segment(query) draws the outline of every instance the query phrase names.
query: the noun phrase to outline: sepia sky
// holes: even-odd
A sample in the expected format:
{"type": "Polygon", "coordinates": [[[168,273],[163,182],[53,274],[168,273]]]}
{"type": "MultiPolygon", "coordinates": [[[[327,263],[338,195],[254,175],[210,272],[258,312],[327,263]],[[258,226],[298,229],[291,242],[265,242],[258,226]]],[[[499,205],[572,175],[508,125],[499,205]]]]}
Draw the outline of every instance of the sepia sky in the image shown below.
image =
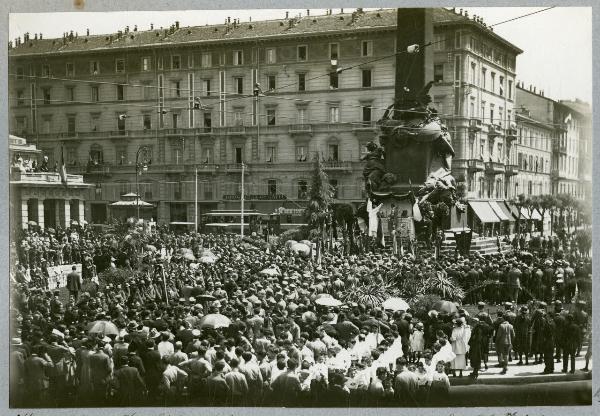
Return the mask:
{"type": "MultiPolygon", "coordinates": [[[[556,99],[570,99],[579,98],[592,103],[592,7],[559,7],[497,26],[494,31],[525,51],[517,59],[517,79],[543,90],[546,96],[556,99]]],[[[72,30],[82,35],[89,28],[91,34],[113,33],[129,25],[131,29],[137,24],[139,30],[148,30],[152,22],[155,28],[168,27],[178,20],[182,26],[191,26],[223,23],[227,17],[239,18],[242,22],[284,18],[286,10],[293,16],[306,13],[306,9],[254,9],[250,10],[201,10],[97,13],[17,13],[9,15],[9,40],[27,33],[43,33],[45,38],[61,37],[63,32],[72,30]]],[[[545,7],[485,7],[479,8],[469,7],[467,12],[483,17],[485,22],[490,25],[538,10],[545,7]]],[[[311,15],[325,14],[325,9],[311,9],[311,15]]],[[[345,8],[344,13],[355,10],[345,8]]],[[[336,14],[341,9],[333,9],[336,14]]]]}

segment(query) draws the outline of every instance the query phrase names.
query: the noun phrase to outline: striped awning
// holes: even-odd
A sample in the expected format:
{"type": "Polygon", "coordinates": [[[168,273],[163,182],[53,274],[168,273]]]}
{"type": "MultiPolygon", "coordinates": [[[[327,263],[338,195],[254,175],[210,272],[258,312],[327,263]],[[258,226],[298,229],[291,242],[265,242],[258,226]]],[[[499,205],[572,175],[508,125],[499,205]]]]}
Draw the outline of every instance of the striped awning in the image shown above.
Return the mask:
{"type": "Polygon", "coordinates": [[[531,219],[533,220],[537,220],[541,221],[542,219],[542,217],[540,213],[537,209],[532,209],[531,212],[531,219]]]}
{"type": "Polygon", "coordinates": [[[488,202],[494,212],[499,218],[502,221],[511,221],[511,216],[507,216],[506,214],[501,208],[497,201],[490,201],[488,202]]]}
{"type": "Polygon", "coordinates": [[[468,201],[469,204],[478,218],[479,218],[482,223],[496,223],[502,220],[496,215],[494,211],[490,205],[487,201],[468,201]]]}
{"type": "Polygon", "coordinates": [[[532,219],[528,209],[524,207],[521,207],[520,210],[521,214],[521,218],[523,219],[527,219],[528,220],[532,219]]]}

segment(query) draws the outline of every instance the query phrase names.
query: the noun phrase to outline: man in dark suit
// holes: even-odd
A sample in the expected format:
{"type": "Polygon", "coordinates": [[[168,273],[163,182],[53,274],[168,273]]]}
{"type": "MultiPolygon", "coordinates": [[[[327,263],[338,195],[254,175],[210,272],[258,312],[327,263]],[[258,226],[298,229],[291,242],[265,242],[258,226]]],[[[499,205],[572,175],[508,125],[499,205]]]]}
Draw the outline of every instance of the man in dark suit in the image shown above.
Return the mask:
{"type": "Polygon", "coordinates": [[[566,373],[568,368],[569,360],[571,369],[569,373],[574,374],[575,368],[575,356],[578,348],[581,342],[582,332],[579,326],[575,323],[573,314],[566,315],[565,326],[564,324],[562,335],[564,339],[563,346],[563,365],[562,372],[566,373]]]}
{"type": "Polygon", "coordinates": [[[103,344],[99,342],[94,353],[89,356],[90,374],[92,393],[92,401],[94,405],[102,405],[106,399],[108,382],[112,372],[112,366],[111,359],[103,350],[103,344]]]}
{"type": "Polygon", "coordinates": [[[146,388],[144,381],[137,368],[129,366],[129,357],[124,355],[121,359],[122,366],[114,372],[113,387],[115,391],[116,406],[138,406],[142,404],[146,388]]]}
{"type": "Polygon", "coordinates": [[[142,360],[145,371],[145,380],[148,392],[150,398],[158,398],[158,387],[161,380],[164,369],[160,354],[155,348],[155,344],[153,340],[148,340],[146,343],[146,350],[139,354],[142,360]]]}
{"type": "Polygon", "coordinates": [[[76,271],[76,267],[74,264],[72,267],[72,272],[67,275],[67,289],[69,290],[71,297],[72,295],[76,302],[78,298],[78,294],[81,289],[81,277],[76,271]]]}

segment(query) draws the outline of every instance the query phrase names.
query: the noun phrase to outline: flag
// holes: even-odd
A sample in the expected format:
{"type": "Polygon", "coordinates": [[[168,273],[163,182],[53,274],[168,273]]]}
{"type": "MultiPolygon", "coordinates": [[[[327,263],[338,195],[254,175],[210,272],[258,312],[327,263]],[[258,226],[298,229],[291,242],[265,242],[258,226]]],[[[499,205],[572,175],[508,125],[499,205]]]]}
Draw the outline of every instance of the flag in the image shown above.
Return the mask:
{"type": "Polygon", "coordinates": [[[61,178],[61,181],[64,185],[66,187],[68,186],[67,175],[65,162],[64,153],[64,145],[61,145],[61,164],[59,173],[61,178]]]}
{"type": "Polygon", "coordinates": [[[564,120],[564,123],[567,123],[571,121],[572,120],[572,116],[571,113],[569,113],[564,120]]]}

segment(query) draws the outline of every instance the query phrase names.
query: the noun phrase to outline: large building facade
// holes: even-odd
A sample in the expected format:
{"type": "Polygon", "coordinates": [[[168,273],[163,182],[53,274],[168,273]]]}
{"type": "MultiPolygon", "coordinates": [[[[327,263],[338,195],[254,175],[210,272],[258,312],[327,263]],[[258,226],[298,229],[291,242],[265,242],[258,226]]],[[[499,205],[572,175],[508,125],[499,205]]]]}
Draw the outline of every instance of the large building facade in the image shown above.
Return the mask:
{"type": "MultiPolygon", "coordinates": [[[[131,191],[156,207],[150,215],[161,223],[194,222],[195,216],[213,209],[239,209],[242,168],[244,163],[246,207],[268,213],[280,207],[295,209],[305,206],[315,156],[322,158],[339,202],[359,202],[364,200],[361,157],[367,143],[377,137],[376,122],[394,99],[395,60],[392,53],[408,45],[396,45],[396,10],[365,11],[358,9],[351,13],[296,17],[260,22],[240,22],[233,18],[220,25],[196,27],[173,27],[142,31],[129,27],[115,34],[99,35],[65,33],[62,39],[42,39],[42,35],[15,40],[9,51],[10,131],[26,137],[51,158],[49,163],[59,162],[62,145],[69,173],[85,174],[86,182],[95,183],[86,199],[86,216],[91,223],[102,223],[110,217],[110,205],[131,191]]],[[[516,57],[522,51],[497,35],[477,17],[445,9],[434,9],[434,73],[433,102],[451,130],[456,156],[452,168],[456,178],[467,187],[469,198],[514,198],[518,169],[514,105],[516,57]]]]}
{"type": "Polygon", "coordinates": [[[520,83],[517,87],[517,99],[521,111],[518,115],[519,131],[519,147],[522,158],[520,163],[528,165],[527,173],[519,177],[520,193],[531,194],[569,194],[578,199],[586,199],[591,201],[591,110],[588,104],[578,101],[557,101],[545,96],[544,92],[530,86],[526,88],[520,83]]]}

